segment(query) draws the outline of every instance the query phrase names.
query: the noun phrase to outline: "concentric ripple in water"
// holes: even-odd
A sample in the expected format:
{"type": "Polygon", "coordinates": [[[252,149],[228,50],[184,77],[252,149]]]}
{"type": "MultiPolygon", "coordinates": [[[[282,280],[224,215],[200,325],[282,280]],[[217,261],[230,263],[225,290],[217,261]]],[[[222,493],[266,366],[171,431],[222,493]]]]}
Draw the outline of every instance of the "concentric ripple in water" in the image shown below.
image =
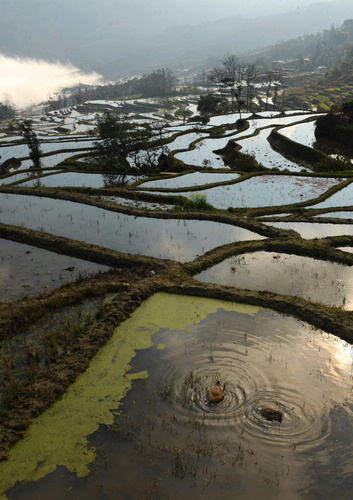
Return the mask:
{"type": "MultiPolygon", "coordinates": [[[[135,313],[126,332],[139,331],[141,335],[150,332],[154,345],[137,351],[125,376],[135,379],[118,409],[116,405],[110,409],[116,418],[113,425],[102,425],[87,437],[90,450],[97,450],[97,457],[90,467],[93,474],[80,479],[62,467],[39,480],[27,484],[16,483],[9,496],[15,499],[47,498],[53,483],[60,498],[66,498],[68,490],[75,497],[95,500],[104,494],[106,498],[201,498],[232,500],[236,497],[249,500],[265,495],[268,500],[282,498],[297,499],[350,498],[353,485],[351,459],[353,451],[353,406],[352,347],[333,336],[291,318],[266,310],[225,303],[223,308],[206,300],[157,294],[135,313]],[[214,405],[209,405],[208,392],[218,379],[225,388],[223,401],[214,405]],[[259,410],[270,407],[282,413],[282,422],[266,420],[259,410]]],[[[99,404],[113,395],[116,367],[112,362],[112,371],[106,363],[101,377],[108,382],[106,396],[103,384],[99,385],[99,404]]],[[[118,355],[117,342],[106,347],[113,357],[118,355]]]]}
{"type": "Polygon", "coordinates": [[[160,331],[153,337],[167,346],[161,354],[161,362],[156,364],[150,376],[150,382],[158,384],[157,379],[172,391],[173,409],[178,418],[200,418],[206,425],[217,426],[217,432],[223,433],[222,429],[234,425],[234,431],[250,440],[265,445],[280,446],[312,452],[330,440],[331,429],[330,408],[335,404],[343,404],[351,389],[350,372],[350,351],[345,354],[343,344],[332,336],[316,332],[292,319],[283,318],[269,311],[260,311],[255,319],[243,314],[219,310],[185,332],[175,331],[160,331]],[[223,400],[217,404],[209,404],[208,393],[218,380],[225,386],[223,400]],[[264,407],[271,407],[282,412],[282,422],[266,420],[259,411],[264,407]]]}

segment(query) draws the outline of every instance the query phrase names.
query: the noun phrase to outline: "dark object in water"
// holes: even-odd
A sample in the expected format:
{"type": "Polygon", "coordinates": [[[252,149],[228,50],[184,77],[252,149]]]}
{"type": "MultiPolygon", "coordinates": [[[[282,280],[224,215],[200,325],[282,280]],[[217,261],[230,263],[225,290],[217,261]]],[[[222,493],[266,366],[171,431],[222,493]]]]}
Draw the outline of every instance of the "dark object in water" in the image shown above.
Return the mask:
{"type": "Polygon", "coordinates": [[[224,396],[224,394],[225,384],[223,387],[220,383],[220,381],[217,381],[215,385],[209,392],[209,404],[215,404],[223,400],[224,396]]]}
{"type": "Polygon", "coordinates": [[[276,420],[274,421],[282,422],[283,417],[283,413],[279,410],[277,410],[271,407],[265,407],[261,409],[259,409],[259,410],[262,416],[268,420],[271,421],[276,420]]]}

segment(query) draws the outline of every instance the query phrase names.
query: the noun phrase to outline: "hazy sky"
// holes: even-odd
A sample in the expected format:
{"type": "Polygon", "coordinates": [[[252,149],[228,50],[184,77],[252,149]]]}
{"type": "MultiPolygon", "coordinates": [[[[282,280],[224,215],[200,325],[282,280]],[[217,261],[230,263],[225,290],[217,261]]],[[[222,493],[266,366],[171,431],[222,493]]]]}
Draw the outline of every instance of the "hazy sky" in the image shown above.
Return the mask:
{"type": "MultiPolygon", "coordinates": [[[[305,8],[313,4],[333,2],[330,0],[253,0],[217,0],[203,0],[203,9],[199,11],[200,19],[203,20],[212,20],[224,17],[224,11],[228,15],[241,15],[249,18],[254,17],[258,17],[266,15],[272,15],[281,12],[286,12],[305,8]]],[[[167,8],[168,2],[165,2],[167,8]]]]}
{"type": "Polygon", "coordinates": [[[100,76],[96,73],[85,74],[75,67],[70,65],[64,65],[59,63],[55,64],[40,60],[12,58],[0,55],[0,102],[8,99],[18,107],[22,108],[34,103],[45,101],[51,95],[63,88],[80,83],[93,84],[99,82],[100,76]]]}
{"type": "MultiPolygon", "coordinates": [[[[75,61],[76,66],[91,68],[103,68],[98,63],[115,59],[129,67],[124,59],[145,50],[147,55],[161,53],[161,65],[167,56],[157,44],[145,48],[139,37],[148,36],[153,39],[160,30],[169,34],[173,25],[210,23],[223,18],[229,19],[235,15],[251,18],[287,12],[297,12],[314,4],[335,4],[332,0],[147,0],[5,0],[3,15],[0,19],[0,45],[7,54],[28,55],[43,59],[10,57],[0,54],[0,102],[10,98],[18,107],[24,107],[32,103],[47,100],[48,96],[67,86],[72,86],[80,82],[90,84],[98,83],[99,75],[95,73],[84,74],[79,68],[59,62],[55,63],[47,61],[75,61]],[[17,33],[11,27],[16,21],[22,28],[17,33]],[[38,16],[34,16],[34,7],[39,8],[38,16]]],[[[188,40],[187,50],[200,50],[192,47],[192,40],[188,40]]],[[[348,2],[348,10],[352,0],[337,0],[338,3],[348,2]]],[[[135,64],[139,67],[143,62],[139,58],[135,64]]],[[[147,61],[153,69],[156,61],[147,61]]],[[[165,38],[161,38],[161,48],[163,50],[165,38]]],[[[177,52],[171,55],[170,59],[177,57],[177,52]]],[[[218,44],[216,39],[211,43],[218,44]]],[[[104,68],[98,70],[104,72],[104,68]]]]}

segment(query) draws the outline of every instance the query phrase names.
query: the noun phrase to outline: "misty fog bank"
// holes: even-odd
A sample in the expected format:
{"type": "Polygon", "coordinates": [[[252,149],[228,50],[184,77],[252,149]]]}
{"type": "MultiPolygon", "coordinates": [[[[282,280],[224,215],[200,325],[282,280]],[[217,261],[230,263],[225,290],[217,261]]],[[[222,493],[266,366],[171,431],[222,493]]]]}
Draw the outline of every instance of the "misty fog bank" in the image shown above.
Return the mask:
{"type": "Polygon", "coordinates": [[[4,101],[9,100],[20,108],[24,107],[47,100],[50,95],[55,93],[66,87],[77,85],[79,83],[94,84],[99,82],[101,76],[96,73],[91,73],[87,74],[72,65],[66,65],[58,63],[51,63],[41,60],[12,58],[0,55],[0,101],[4,101]]]}

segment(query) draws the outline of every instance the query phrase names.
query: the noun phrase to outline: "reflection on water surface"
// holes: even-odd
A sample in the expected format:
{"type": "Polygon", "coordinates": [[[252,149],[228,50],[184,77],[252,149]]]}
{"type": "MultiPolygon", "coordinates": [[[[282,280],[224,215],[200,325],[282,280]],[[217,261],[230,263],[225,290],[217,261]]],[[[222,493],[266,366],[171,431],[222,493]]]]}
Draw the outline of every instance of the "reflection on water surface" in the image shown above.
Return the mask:
{"type": "Polygon", "coordinates": [[[314,302],[320,302],[332,306],[341,306],[346,309],[353,310],[353,268],[341,264],[318,260],[307,257],[269,252],[255,252],[253,253],[230,258],[194,276],[197,280],[253,290],[267,290],[272,292],[303,297],[314,302]]]}
{"type": "Polygon", "coordinates": [[[345,235],[353,235],[353,225],[349,224],[341,224],[319,223],[308,223],[302,222],[294,223],[276,222],[271,223],[265,223],[275,227],[288,230],[293,230],[299,233],[301,237],[307,239],[320,238],[332,236],[345,235]]]}
{"type": "Polygon", "coordinates": [[[109,267],[91,262],[50,252],[33,246],[0,239],[0,300],[16,300],[24,296],[30,296],[37,295],[42,292],[55,289],[63,283],[75,281],[78,277],[83,276],[88,273],[96,273],[100,271],[107,271],[109,267]]]}
{"type": "Polygon", "coordinates": [[[21,225],[28,228],[48,232],[59,236],[63,236],[113,249],[118,251],[164,258],[171,258],[182,262],[192,259],[217,246],[235,241],[263,239],[262,236],[242,228],[214,222],[191,220],[169,219],[154,219],[146,217],[135,217],[90,206],[62,200],[16,195],[6,195],[0,194],[0,221],[12,225],[21,225]]]}
{"type": "Polygon", "coordinates": [[[208,299],[156,294],[127,320],[91,363],[89,368],[59,402],[35,422],[27,438],[13,448],[9,461],[0,464],[1,490],[8,489],[8,498],[27,498],[64,498],[69,490],[72,498],[196,498],[200,497],[233,499],[235,492],[243,498],[251,500],[263,494],[268,498],[288,497],[289,490],[294,498],[322,498],[323,494],[341,498],[353,485],[349,458],[352,453],[352,347],[336,338],[296,320],[267,310],[208,299]],[[207,391],[218,379],[226,384],[224,401],[213,407],[207,405],[207,391]],[[282,423],[265,421],[258,409],[265,406],[277,407],[284,414],[282,423]],[[63,416],[69,424],[61,437],[63,416]],[[55,448],[50,444],[60,440],[61,446],[55,448]],[[33,482],[13,485],[15,480],[33,482]]]}

